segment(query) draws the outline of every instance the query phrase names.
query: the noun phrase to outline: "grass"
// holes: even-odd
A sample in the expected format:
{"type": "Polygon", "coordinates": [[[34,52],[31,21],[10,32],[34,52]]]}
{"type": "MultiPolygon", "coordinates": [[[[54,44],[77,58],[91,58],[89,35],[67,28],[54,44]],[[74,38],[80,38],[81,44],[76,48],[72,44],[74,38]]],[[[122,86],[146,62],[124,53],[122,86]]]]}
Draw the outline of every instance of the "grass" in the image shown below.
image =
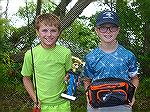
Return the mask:
{"type": "MultiPolygon", "coordinates": [[[[2,86],[1,84],[0,89],[0,98],[1,100],[0,105],[1,109],[0,107],[0,112],[30,112],[28,111],[32,109],[32,105],[31,101],[29,97],[24,91],[20,92],[21,91],[16,91],[16,89],[12,86],[2,86]]],[[[24,90],[23,87],[22,90],[24,90]]]]}
{"type": "MultiPolygon", "coordinates": [[[[11,83],[11,80],[7,81],[6,80],[4,77],[3,80],[1,78],[0,83],[0,100],[1,98],[0,107],[0,112],[29,112],[31,111],[33,106],[32,107],[32,102],[24,88],[21,81],[13,80],[11,83]]],[[[136,97],[136,101],[133,107],[133,112],[150,112],[150,105],[149,107],[150,101],[150,78],[147,78],[140,81],[140,86],[137,92],[136,97]]],[[[86,112],[86,106],[85,95],[83,94],[75,101],[71,101],[71,108],[72,112],[86,112]]],[[[84,93],[84,92],[83,88],[81,88],[80,92],[84,93]]]]}
{"type": "Polygon", "coordinates": [[[79,90],[77,94],[80,94],[78,98],[74,101],[71,101],[71,111],[74,112],[86,112],[86,100],[84,92],[84,89],[82,85],[81,88],[79,90]]]}

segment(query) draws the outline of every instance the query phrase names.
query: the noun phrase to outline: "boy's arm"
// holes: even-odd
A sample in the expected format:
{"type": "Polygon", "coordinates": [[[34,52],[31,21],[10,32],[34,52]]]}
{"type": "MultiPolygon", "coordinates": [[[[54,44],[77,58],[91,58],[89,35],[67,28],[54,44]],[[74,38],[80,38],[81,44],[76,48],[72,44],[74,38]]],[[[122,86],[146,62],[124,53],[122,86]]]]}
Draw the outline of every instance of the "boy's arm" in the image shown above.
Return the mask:
{"type": "Polygon", "coordinates": [[[139,85],[139,79],[137,74],[136,76],[132,77],[131,81],[132,83],[136,88],[137,89],[139,85]]]}
{"type": "Polygon", "coordinates": [[[36,100],[36,96],[34,92],[34,89],[33,84],[30,77],[28,76],[24,76],[23,79],[23,83],[25,87],[25,88],[33,101],[35,102],[36,100]]]}
{"type": "MultiPolygon", "coordinates": [[[[31,80],[30,76],[24,76],[23,79],[23,83],[25,87],[25,88],[33,101],[34,102],[36,102],[36,96],[34,90],[33,84],[31,80]]],[[[40,107],[40,103],[39,101],[39,105],[40,107]]]]}
{"type": "MultiPolygon", "coordinates": [[[[86,91],[88,87],[91,83],[91,80],[89,79],[85,79],[84,81],[83,79],[84,87],[85,91],[86,91]]],[[[87,102],[89,102],[88,97],[88,93],[87,92],[85,93],[86,95],[87,102]]]]}
{"type": "Polygon", "coordinates": [[[84,81],[83,79],[84,87],[85,91],[86,91],[91,82],[91,80],[89,79],[85,79],[84,81]]]}
{"type": "MultiPolygon", "coordinates": [[[[135,87],[135,92],[136,94],[136,91],[139,85],[139,79],[137,75],[133,77],[132,76],[131,82],[135,87]]],[[[135,94],[134,95],[132,101],[130,104],[132,107],[135,102],[135,94]]]]}

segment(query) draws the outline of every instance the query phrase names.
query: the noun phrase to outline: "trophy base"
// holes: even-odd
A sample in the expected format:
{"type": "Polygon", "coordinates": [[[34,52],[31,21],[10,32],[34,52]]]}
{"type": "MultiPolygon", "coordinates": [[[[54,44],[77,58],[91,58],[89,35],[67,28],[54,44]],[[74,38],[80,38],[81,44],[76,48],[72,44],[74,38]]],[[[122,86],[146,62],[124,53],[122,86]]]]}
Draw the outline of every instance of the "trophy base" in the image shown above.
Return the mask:
{"type": "Polygon", "coordinates": [[[75,96],[71,96],[64,93],[61,93],[61,97],[71,100],[74,100],[72,101],[76,100],[76,97],[75,96]]]}

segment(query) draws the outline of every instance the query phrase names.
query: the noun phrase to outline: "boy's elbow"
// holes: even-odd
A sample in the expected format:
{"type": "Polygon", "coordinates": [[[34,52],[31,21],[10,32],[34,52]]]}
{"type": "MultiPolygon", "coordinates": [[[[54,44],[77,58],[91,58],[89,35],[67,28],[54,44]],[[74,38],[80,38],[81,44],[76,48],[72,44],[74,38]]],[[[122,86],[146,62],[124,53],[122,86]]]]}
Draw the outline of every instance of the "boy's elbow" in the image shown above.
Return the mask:
{"type": "Polygon", "coordinates": [[[31,81],[31,77],[29,76],[23,76],[23,80],[22,78],[23,82],[31,81]]]}
{"type": "Polygon", "coordinates": [[[138,88],[139,84],[139,78],[137,74],[136,76],[132,77],[131,81],[136,88],[138,88]]]}
{"type": "Polygon", "coordinates": [[[134,75],[136,76],[132,77],[132,81],[133,80],[139,81],[139,79],[138,75],[134,75]]]}

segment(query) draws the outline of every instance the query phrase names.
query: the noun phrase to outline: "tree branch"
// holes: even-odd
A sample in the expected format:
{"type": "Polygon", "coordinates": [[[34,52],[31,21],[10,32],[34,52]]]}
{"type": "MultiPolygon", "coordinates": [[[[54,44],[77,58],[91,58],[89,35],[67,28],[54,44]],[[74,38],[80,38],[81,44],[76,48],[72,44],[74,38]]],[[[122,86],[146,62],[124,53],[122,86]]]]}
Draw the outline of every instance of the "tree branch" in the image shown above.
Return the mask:
{"type": "Polygon", "coordinates": [[[61,19],[63,17],[65,16],[66,6],[73,0],[61,0],[61,2],[60,3],[54,11],[54,15],[55,13],[58,17],[59,15],[61,19]]]}
{"type": "Polygon", "coordinates": [[[36,18],[39,14],[40,15],[41,12],[42,0],[37,0],[37,1],[36,14],[36,18]]]}
{"type": "Polygon", "coordinates": [[[5,13],[5,17],[7,20],[8,16],[7,13],[8,10],[9,0],[7,0],[7,3],[5,13]]]}
{"type": "Polygon", "coordinates": [[[66,15],[62,20],[62,26],[61,30],[62,30],[66,29],[78,16],[83,12],[83,10],[92,2],[97,0],[78,0],[78,1],[73,7],[66,15]]]}

